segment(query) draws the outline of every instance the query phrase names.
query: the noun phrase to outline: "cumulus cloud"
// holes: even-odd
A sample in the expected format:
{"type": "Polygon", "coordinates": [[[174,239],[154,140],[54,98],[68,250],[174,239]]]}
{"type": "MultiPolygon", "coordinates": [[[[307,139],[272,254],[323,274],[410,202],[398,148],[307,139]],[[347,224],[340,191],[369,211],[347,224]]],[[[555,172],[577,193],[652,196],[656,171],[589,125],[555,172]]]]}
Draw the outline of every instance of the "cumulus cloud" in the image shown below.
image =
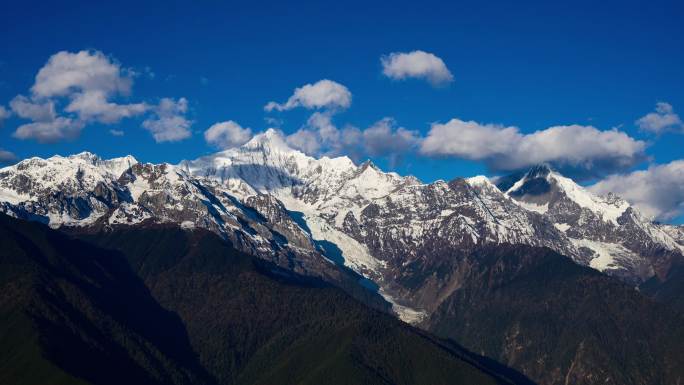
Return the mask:
{"type": "Polygon", "coordinates": [[[648,169],[636,171],[626,174],[613,175],[591,186],[590,190],[599,194],[604,194],[612,192],[622,197],[634,205],[644,214],[654,219],[665,221],[670,220],[684,214],[684,160],[677,160],[667,164],[657,165],[652,165],[648,169]]]}
{"type": "Polygon", "coordinates": [[[249,128],[244,128],[237,123],[231,120],[223,122],[216,123],[204,132],[204,137],[206,142],[218,148],[225,149],[239,146],[250,140],[252,136],[252,130],[249,128]]]}
{"type": "Polygon", "coordinates": [[[655,111],[647,114],[636,121],[636,124],[641,130],[657,134],[660,134],[666,132],[684,132],[684,123],[678,115],[674,111],[673,107],[669,103],[663,102],[658,102],[656,105],[655,111]]]}
{"type": "Polygon", "coordinates": [[[319,109],[323,108],[330,109],[346,109],[351,105],[352,95],[350,91],[343,85],[327,79],[323,79],[313,84],[307,84],[299,88],[295,89],[293,95],[289,97],[285,103],[270,102],[263,108],[269,112],[274,110],[281,111],[290,110],[298,107],[302,107],[308,109],[319,109]]]}
{"type": "Polygon", "coordinates": [[[393,162],[405,154],[413,150],[420,142],[420,137],[417,131],[407,129],[403,127],[397,127],[395,120],[391,118],[385,118],[363,131],[363,140],[365,151],[370,156],[389,156],[393,162]]]}
{"type": "Polygon", "coordinates": [[[508,127],[492,124],[482,124],[472,121],[452,120],[443,124],[439,123],[433,124],[427,136],[421,144],[420,153],[429,156],[454,157],[485,162],[493,170],[515,170],[545,162],[561,167],[568,167],[576,170],[594,173],[601,172],[612,172],[629,167],[644,159],[645,142],[636,140],[616,129],[603,131],[591,126],[572,125],[566,126],[555,126],[528,134],[521,133],[517,127],[508,127]]]}
{"type": "Polygon", "coordinates": [[[185,98],[176,102],[171,99],[166,98],[157,106],[143,102],[131,103],[122,103],[120,99],[129,96],[135,74],[132,70],[122,67],[117,61],[101,52],[84,50],[76,53],[62,51],[52,55],[36,75],[30,96],[18,95],[10,102],[11,109],[18,117],[32,121],[18,127],[13,136],[20,139],[32,139],[42,142],[53,142],[77,137],[85,126],[91,123],[112,124],[117,123],[124,119],[149,114],[142,126],[153,132],[157,142],[177,140],[190,136],[189,129],[190,123],[183,115],[187,108],[185,98]],[[60,111],[56,106],[64,106],[60,111]]]}
{"type": "Polygon", "coordinates": [[[18,95],[10,101],[10,106],[13,112],[18,116],[25,119],[29,119],[35,122],[46,122],[54,120],[56,117],[55,106],[53,101],[49,100],[41,102],[36,102],[31,100],[25,96],[21,95],[18,95]]]}
{"type": "Polygon", "coordinates": [[[38,97],[68,96],[75,92],[101,91],[106,94],[129,94],[132,84],[132,79],[129,70],[122,70],[121,66],[99,51],[84,51],[74,53],[62,51],[51,56],[46,64],[41,68],[36,76],[35,83],[31,89],[32,93],[38,97]]]}
{"type": "Polygon", "coordinates": [[[6,150],[0,149],[0,164],[6,164],[11,163],[17,160],[17,158],[15,154],[11,152],[6,150]]]}
{"type": "Polygon", "coordinates": [[[125,134],[125,132],[123,130],[111,129],[110,128],[109,133],[113,136],[118,136],[116,137],[124,136],[125,134]]]}
{"type": "Polygon", "coordinates": [[[291,146],[311,155],[325,155],[330,156],[347,155],[356,160],[369,156],[386,157],[392,165],[399,161],[406,153],[414,150],[420,141],[420,137],[417,131],[409,130],[402,127],[398,127],[394,119],[384,118],[365,129],[361,129],[348,125],[340,129],[332,121],[332,114],[328,112],[315,112],[308,120],[306,125],[293,134],[289,135],[286,139],[291,146]]]}
{"type": "Polygon", "coordinates": [[[315,131],[308,129],[300,129],[294,133],[287,136],[286,140],[288,144],[294,148],[298,149],[303,152],[310,155],[315,155],[319,153],[322,145],[320,137],[315,131]]]}
{"type": "Polygon", "coordinates": [[[22,125],[17,128],[13,134],[16,139],[33,139],[41,143],[52,143],[64,140],[69,140],[78,137],[84,125],[82,121],[75,121],[69,118],[62,117],[58,117],[51,121],[40,121],[22,125]]]}
{"type": "Polygon", "coordinates": [[[83,121],[96,121],[106,124],[110,124],[118,122],[124,118],[128,118],[140,115],[148,111],[149,107],[146,103],[124,104],[119,104],[107,101],[107,95],[100,91],[91,91],[75,95],[71,102],[65,109],[66,112],[76,112],[83,121]]]}
{"type": "Polygon", "coordinates": [[[171,142],[183,140],[191,136],[190,127],[192,122],[185,117],[188,108],[186,98],[181,98],[177,100],[169,98],[163,98],[158,105],[153,108],[154,116],[143,121],[142,126],[152,133],[153,137],[156,142],[171,142]]]}
{"type": "Polygon", "coordinates": [[[408,78],[416,78],[425,79],[434,86],[438,86],[447,84],[453,81],[453,76],[442,59],[431,53],[429,53],[419,50],[406,53],[396,52],[382,57],[381,62],[383,69],[383,74],[391,79],[400,80],[408,78]]]}

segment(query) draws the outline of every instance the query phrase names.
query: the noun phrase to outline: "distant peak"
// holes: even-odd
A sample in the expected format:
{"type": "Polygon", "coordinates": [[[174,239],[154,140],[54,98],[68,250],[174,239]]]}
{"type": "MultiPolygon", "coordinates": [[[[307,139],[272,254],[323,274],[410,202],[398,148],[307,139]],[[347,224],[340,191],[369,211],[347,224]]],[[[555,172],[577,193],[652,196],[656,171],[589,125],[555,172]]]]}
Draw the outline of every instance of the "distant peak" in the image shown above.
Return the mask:
{"type": "Polygon", "coordinates": [[[97,155],[91,152],[87,151],[83,151],[83,152],[76,154],[75,154],[68,156],[68,158],[73,159],[80,159],[94,161],[101,160],[101,158],[97,155]]]}
{"type": "Polygon", "coordinates": [[[276,129],[270,128],[265,131],[256,135],[245,144],[243,146],[244,148],[253,149],[261,149],[265,148],[276,149],[283,151],[296,151],[287,144],[285,137],[282,132],[276,129]]]}
{"type": "Polygon", "coordinates": [[[545,163],[532,166],[525,175],[527,179],[540,178],[545,178],[554,171],[550,165],[545,163]]]}
{"type": "Polygon", "coordinates": [[[380,169],[369,159],[365,161],[359,166],[359,170],[364,171],[369,168],[373,169],[377,171],[380,171],[380,169]]]}
{"type": "Polygon", "coordinates": [[[471,177],[466,179],[467,183],[472,186],[474,187],[479,186],[493,186],[493,185],[489,178],[483,175],[476,175],[478,176],[471,177]]]}

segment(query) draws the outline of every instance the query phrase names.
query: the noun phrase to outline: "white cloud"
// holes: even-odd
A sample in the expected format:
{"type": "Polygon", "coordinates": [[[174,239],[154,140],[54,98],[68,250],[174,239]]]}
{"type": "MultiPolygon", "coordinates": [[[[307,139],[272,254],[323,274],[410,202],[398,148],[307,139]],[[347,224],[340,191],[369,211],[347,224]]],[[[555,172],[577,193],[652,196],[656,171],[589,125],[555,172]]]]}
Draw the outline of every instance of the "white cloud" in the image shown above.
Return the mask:
{"type": "Polygon", "coordinates": [[[425,79],[430,82],[433,86],[445,85],[453,81],[453,76],[442,59],[433,54],[419,50],[407,53],[395,52],[381,58],[381,62],[383,69],[383,74],[391,79],[400,80],[408,78],[418,78],[425,79]]]}
{"type": "Polygon", "coordinates": [[[307,84],[299,88],[295,89],[293,95],[284,103],[269,102],[264,108],[267,111],[275,110],[280,111],[290,110],[297,107],[303,107],[307,109],[318,109],[322,108],[333,109],[346,109],[351,105],[352,95],[350,91],[343,85],[330,80],[325,79],[312,84],[307,84]]]}
{"type": "Polygon", "coordinates": [[[514,170],[545,162],[592,172],[603,171],[613,171],[627,168],[644,159],[645,142],[636,140],[624,133],[615,129],[602,131],[590,126],[571,125],[567,126],[556,126],[528,134],[521,133],[517,127],[505,127],[500,125],[488,124],[453,119],[445,124],[434,123],[421,145],[420,152],[428,156],[454,157],[485,162],[493,170],[514,170]]]}
{"type": "Polygon", "coordinates": [[[650,217],[659,220],[667,221],[684,214],[684,160],[677,160],[667,164],[653,165],[646,170],[641,170],[626,174],[618,175],[613,175],[601,181],[590,187],[593,192],[601,194],[612,192],[622,197],[637,207],[641,212],[650,217]]]}
{"type": "Polygon", "coordinates": [[[294,148],[298,149],[307,154],[312,155],[318,154],[322,146],[321,141],[319,135],[315,131],[306,129],[300,129],[294,133],[287,136],[286,140],[288,144],[294,148]]]}
{"type": "Polygon", "coordinates": [[[22,118],[31,120],[35,122],[45,122],[54,120],[56,117],[55,106],[53,101],[49,100],[41,102],[36,102],[31,100],[25,96],[21,95],[18,95],[10,101],[10,106],[13,112],[22,118]]]}
{"type": "Polygon", "coordinates": [[[128,118],[140,115],[149,110],[149,106],[145,103],[125,104],[117,104],[108,101],[105,93],[101,91],[91,91],[77,94],[76,94],[71,102],[65,109],[66,112],[76,112],[83,121],[97,121],[106,124],[110,124],[118,122],[124,118],[128,118]]]}
{"type": "Polygon", "coordinates": [[[100,91],[107,95],[114,94],[129,94],[132,84],[132,77],[127,75],[131,72],[126,70],[99,51],[84,51],[74,53],[62,51],[51,56],[46,64],[41,68],[36,76],[35,83],[31,89],[34,96],[44,98],[58,96],[68,96],[76,92],[100,91]]]}
{"type": "Polygon", "coordinates": [[[111,129],[110,128],[109,133],[113,136],[119,136],[117,137],[124,136],[125,134],[125,132],[123,130],[111,129]]]}
{"type": "MultiPolygon", "coordinates": [[[[18,117],[32,121],[20,126],[14,133],[15,137],[21,139],[34,139],[44,143],[72,139],[78,136],[85,125],[91,123],[113,124],[125,119],[152,113],[143,123],[144,127],[152,131],[156,141],[168,141],[179,140],[190,136],[189,128],[191,124],[183,115],[188,106],[184,98],[176,102],[171,99],[163,98],[158,106],[150,105],[144,102],[132,103],[121,103],[116,100],[130,94],[135,74],[132,70],[123,67],[113,59],[98,51],[81,51],[76,53],[61,51],[51,56],[43,67],[38,71],[29,97],[18,95],[9,103],[13,111],[18,117]],[[58,111],[57,106],[66,106],[58,111]]],[[[116,136],[119,131],[113,130],[109,132],[116,136]]],[[[154,75],[146,68],[149,77],[154,75]]]]}
{"type": "Polygon", "coordinates": [[[652,112],[642,117],[635,122],[636,124],[641,130],[659,134],[670,131],[680,132],[684,132],[684,123],[678,115],[674,111],[673,107],[669,103],[663,102],[657,102],[655,112],[652,112]]]}
{"type": "Polygon", "coordinates": [[[347,155],[356,160],[369,156],[385,157],[389,159],[391,163],[395,163],[404,155],[415,148],[421,140],[418,132],[395,126],[396,122],[390,118],[384,118],[363,130],[353,126],[346,126],[341,129],[337,128],[332,121],[332,112],[315,112],[308,120],[306,125],[286,138],[290,145],[310,155],[325,155],[330,156],[347,155]]]}
{"type": "Polygon", "coordinates": [[[33,139],[43,143],[52,143],[63,140],[73,139],[78,137],[84,125],[82,121],[76,121],[69,118],[58,117],[51,121],[41,122],[35,122],[19,126],[12,135],[18,139],[33,139]]]}
{"type": "Polygon", "coordinates": [[[183,140],[191,136],[190,127],[192,123],[184,115],[187,111],[187,101],[184,97],[177,100],[166,98],[162,98],[158,106],[153,107],[155,117],[146,119],[142,124],[144,128],[151,132],[156,142],[170,142],[183,140]]]}
{"type": "Polygon", "coordinates": [[[10,163],[16,160],[17,158],[15,154],[11,152],[6,150],[0,149],[0,164],[10,163]]]}
{"type": "Polygon", "coordinates": [[[363,131],[363,140],[365,151],[369,156],[381,156],[398,157],[411,151],[420,143],[420,137],[418,131],[409,130],[402,127],[397,127],[394,119],[389,118],[385,118],[363,131]]]}
{"type": "Polygon", "coordinates": [[[231,120],[214,124],[204,132],[204,137],[206,142],[214,146],[224,149],[240,146],[250,140],[252,136],[252,130],[249,128],[244,128],[234,121],[231,120]]]}

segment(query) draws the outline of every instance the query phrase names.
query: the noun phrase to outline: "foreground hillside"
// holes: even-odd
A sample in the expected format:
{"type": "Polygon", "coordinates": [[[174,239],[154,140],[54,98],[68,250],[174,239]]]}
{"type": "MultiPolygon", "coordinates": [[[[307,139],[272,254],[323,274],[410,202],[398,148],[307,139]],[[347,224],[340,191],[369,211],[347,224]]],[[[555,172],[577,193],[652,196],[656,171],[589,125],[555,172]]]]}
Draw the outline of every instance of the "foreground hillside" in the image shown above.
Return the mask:
{"type": "Polygon", "coordinates": [[[502,372],[517,377],[460,349],[446,346],[437,340],[385,314],[367,308],[343,292],[317,280],[303,278],[236,251],[214,234],[201,230],[191,232],[173,228],[133,229],[94,236],[99,245],[71,238],[42,225],[0,216],[0,343],[0,383],[103,384],[139,383],[154,384],[475,384],[514,383],[503,378],[502,372]]]}
{"type": "Polygon", "coordinates": [[[663,385],[684,383],[684,318],[669,307],[642,294],[633,287],[589,268],[578,265],[551,250],[517,245],[485,249],[466,256],[450,255],[452,262],[441,269],[449,286],[457,288],[445,299],[423,326],[440,336],[451,338],[469,349],[493,358],[521,371],[540,384],[624,384],[663,385]]]}

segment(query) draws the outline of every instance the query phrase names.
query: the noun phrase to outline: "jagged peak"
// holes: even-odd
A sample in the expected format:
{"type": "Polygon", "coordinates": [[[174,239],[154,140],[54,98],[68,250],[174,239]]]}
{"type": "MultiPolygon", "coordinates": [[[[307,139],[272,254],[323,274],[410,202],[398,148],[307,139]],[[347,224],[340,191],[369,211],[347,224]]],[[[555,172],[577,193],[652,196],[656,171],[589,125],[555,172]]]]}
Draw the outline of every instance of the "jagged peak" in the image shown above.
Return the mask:
{"type": "Polygon", "coordinates": [[[24,159],[11,166],[7,166],[7,168],[21,168],[36,162],[42,163],[46,165],[69,163],[82,163],[89,164],[95,167],[103,167],[107,169],[126,169],[138,163],[138,161],[134,156],[130,155],[108,159],[104,159],[96,154],[88,151],[84,151],[79,153],[66,156],[58,155],[54,155],[47,158],[43,158],[36,156],[24,159]]]}
{"type": "Polygon", "coordinates": [[[557,173],[551,165],[547,163],[541,163],[536,165],[535,165],[530,168],[525,175],[525,178],[529,179],[542,177],[543,178],[547,177],[553,173],[557,173]]]}
{"type": "Polygon", "coordinates": [[[478,175],[466,179],[467,182],[472,186],[494,186],[493,184],[487,176],[482,175],[478,175]]]}
{"type": "Polygon", "coordinates": [[[368,159],[365,161],[360,165],[359,164],[359,169],[360,171],[364,171],[369,168],[374,170],[377,171],[382,172],[382,170],[369,159],[368,159]]]}
{"type": "Polygon", "coordinates": [[[275,149],[284,152],[299,152],[293,148],[288,144],[282,131],[272,128],[270,128],[265,131],[256,135],[241,147],[247,149],[275,149]]]}

